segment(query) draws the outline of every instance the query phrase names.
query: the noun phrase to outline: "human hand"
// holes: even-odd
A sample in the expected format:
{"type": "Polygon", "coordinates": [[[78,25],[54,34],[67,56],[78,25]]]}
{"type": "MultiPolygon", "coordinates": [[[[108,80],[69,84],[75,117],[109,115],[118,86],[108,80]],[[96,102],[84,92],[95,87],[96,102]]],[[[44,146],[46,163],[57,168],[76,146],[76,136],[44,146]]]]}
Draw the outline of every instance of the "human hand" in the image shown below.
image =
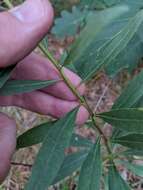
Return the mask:
{"type": "MultiPolygon", "coordinates": [[[[58,72],[49,61],[45,58],[30,52],[35,48],[38,43],[48,31],[52,22],[53,18],[53,10],[50,3],[46,0],[27,0],[23,5],[16,8],[8,12],[0,13],[0,26],[4,26],[0,28],[1,37],[0,35],[0,68],[19,62],[14,71],[12,75],[12,79],[46,80],[57,79],[60,77],[58,72]],[[27,54],[28,56],[24,58],[27,54]]],[[[0,106],[12,106],[12,105],[20,107],[36,112],[47,115],[51,115],[57,118],[61,117],[79,104],[75,97],[68,88],[65,83],[61,81],[50,87],[37,91],[25,94],[3,97],[5,96],[0,96],[0,106]]],[[[16,125],[13,119],[10,118],[3,114],[0,114],[0,161],[1,159],[0,168],[0,181],[2,181],[6,176],[10,166],[10,161],[15,149],[16,141],[16,125]]],[[[81,81],[79,77],[72,72],[64,68],[65,75],[66,74],[73,84],[77,87],[81,81]]],[[[85,122],[88,117],[88,114],[85,108],[81,107],[77,117],[76,123],[81,124],[85,122]]],[[[80,94],[83,94],[85,88],[83,84],[82,86],[78,87],[80,94]]]]}

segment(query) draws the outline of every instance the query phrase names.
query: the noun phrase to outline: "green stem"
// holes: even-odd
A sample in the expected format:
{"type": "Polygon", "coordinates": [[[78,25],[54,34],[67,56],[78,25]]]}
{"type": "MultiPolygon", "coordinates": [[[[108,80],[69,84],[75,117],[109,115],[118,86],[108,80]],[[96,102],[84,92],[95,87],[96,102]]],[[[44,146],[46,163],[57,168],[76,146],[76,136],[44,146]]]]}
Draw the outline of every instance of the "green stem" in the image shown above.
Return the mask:
{"type": "Polygon", "coordinates": [[[100,127],[96,124],[95,117],[96,116],[93,116],[91,117],[92,121],[93,125],[94,124],[95,129],[97,129],[97,130],[101,136],[104,141],[104,143],[106,147],[107,151],[109,154],[110,155],[112,155],[112,150],[111,150],[109,142],[107,138],[104,134],[100,127]]]}
{"type": "Polygon", "coordinates": [[[68,79],[64,73],[63,67],[56,61],[58,60],[55,60],[49,51],[40,43],[38,46],[39,48],[45,55],[53,64],[57,69],[59,72],[61,76],[70,89],[76,97],[77,97],[81,104],[84,104],[84,98],[81,96],[80,95],[69,79],[68,79]]]}
{"type": "Polygon", "coordinates": [[[88,111],[90,115],[90,117],[94,126],[94,130],[95,128],[99,133],[103,139],[108,153],[111,154],[112,154],[112,149],[111,151],[110,146],[108,140],[101,129],[100,128],[96,123],[95,118],[95,116],[93,112],[88,104],[86,100],[83,96],[81,96],[77,90],[73,85],[69,79],[68,79],[64,73],[63,68],[53,57],[49,51],[43,47],[41,43],[40,43],[39,47],[41,50],[45,55],[55,66],[61,75],[62,78],[67,85],[73,93],[78,99],[81,105],[83,105],[88,111]]]}

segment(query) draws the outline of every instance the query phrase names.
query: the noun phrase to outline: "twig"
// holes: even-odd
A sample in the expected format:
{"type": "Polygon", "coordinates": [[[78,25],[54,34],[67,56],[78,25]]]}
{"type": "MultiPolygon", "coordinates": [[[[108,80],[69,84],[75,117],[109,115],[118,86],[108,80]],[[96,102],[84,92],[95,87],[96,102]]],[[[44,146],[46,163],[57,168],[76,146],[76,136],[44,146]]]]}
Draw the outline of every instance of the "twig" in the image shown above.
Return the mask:
{"type": "Polygon", "coordinates": [[[96,129],[99,133],[103,139],[107,150],[108,154],[112,154],[112,149],[111,151],[110,146],[108,140],[101,129],[100,128],[96,123],[95,119],[95,115],[94,113],[88,104],[85,98],[86,97],[81,96],[79,93],[68,78],[65,75],[63,71],[62,66],[59,65],[57,61],[56,61],[48,50],[45,51],[45,50],[41,43],[40,46],[39,46],[42,51],[53,64],[57,69],[61,75],[62,78],[69,88],[78,99],[80,103],[80,105],[83,105],[88,111],[90,115],[90,117],[93,123],[94,127],[94,129],[96,129]]]}
{"type": "Polygon", "coordinates": [[[15,162],[11,162],[11,165],[18,166],[22,166],[31,168],[33,166],[31,164],[27,164],[15,162]]]}
{"type": "Polygon", "coordinates": [[[100,105],[100,104],[104,97],[106,93],[107,92],[110,85],[111,81],[110,81],[105,88],[97,103],[95,107],[95,110],[94,111],[96,112],[100,105]]]}

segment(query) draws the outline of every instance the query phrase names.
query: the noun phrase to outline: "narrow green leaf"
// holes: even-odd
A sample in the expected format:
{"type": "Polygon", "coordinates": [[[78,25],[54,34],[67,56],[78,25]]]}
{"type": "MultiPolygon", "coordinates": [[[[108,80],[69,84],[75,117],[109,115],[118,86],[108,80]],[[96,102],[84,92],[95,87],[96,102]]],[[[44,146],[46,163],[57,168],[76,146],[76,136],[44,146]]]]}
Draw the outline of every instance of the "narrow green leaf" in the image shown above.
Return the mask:
{"type": "MultiPolygon", "coordinates": [[[[28,147],[39,143],[43,142],[44,138],[46,137],[48,132],[55,122],[51,121],[53,122],[48,122],[40,125],[29,130],[24,133],[17,138],[17,149],[28,147]]],[[[79,135],[75,134],[73,134],[70,142],[70,146],[83,147],[89,148],[93,145],[92,141],[89,140],[79,135]]]]}
{"type": "MultiPolygon", "coordinates": [[[[75,67],[79,67],[83,66],[83,61],[84,63],[83,57],[84,59],[87,55],[88,56],[92,55],[91,46],[96,39],[96,37],[100,32],[103,28],[113,21],[114,19],[118,17],[122,14],[128,11],[128,7],[126,6],[117,6],[119,7],[110,8],[106,10],[89,14],[87,18],[87,22],[86,26],[82,31],[80,35],[74,44],[65,62],[65,64],[74,64],[75,67]],[[90,55],[89,53],[90,51],[90,55]],[[82,62],[82,66],[81,64],[82,62]]],[[[86,74],[87,75],[89,74],[87,69],[86,74]]]]}
{"type": "Polygon", "coordinates": [[[64,154],[65,148],[69,146],[70,141],[73,131],[75,125],[75,121],[78,109],[76,108],[71,112],[66,115],[66,116],[59,120],[51,127],[46,136],[43,142],[43,144],[37,156],[36,160],[32,169],[32,174],[27,185],[26,184],[25,190],[33,190],[31,189],[38,190],[43,190],[48,188],[52,183],[58,173],[59,170],[64,160],[65,156],[64,154]]]}
{"type": "Polygon", "coordinates": [[[6,67],[8,68],[0,69],[0,88],[2,88],[2,87],[9,78],[11,73],[13,70],[15,66],[16,65],[11,65],[13,66],[6,67]]]}
{"type": "Polygon", "coordinates": [[[109,169],[109,179],[108,177],[109,183],[109,190],[130,190],[130,188],[122,178],[114,166],[110,166],[109,169]]]}
{"type": "Polygon", "coordinates": [[[78,147],[82,147],[91,148],[93,145],[92,141],[82,136],[75,134],[73,134],[70,144],[72,146],[78,147]]]}
{"type": "Polygon", "coordinates": [[[124,108],[129,108],[135,106],[139,100],[140,100],[143,95],[143,70],[141,73],[136,76],[133,80],[129,82],[129,84],[116,101],[113,106],[113,109],[124,108]]]}
{"type": "Polygon", "coordinates": [[[48,36],[46,35],[42,40],[41,42],[40,42],[45,49],[48,49],[48,36]]]}
{"type": "Polygon", "coordinates": [[[138,148],[134,149],[129,149],[121,153],[124,155],[127,156],[138,156],[142,157],[143,155],[143,150],[137,149],[138,148]]]}
{"type": "Polygon", "coordinates": [[[60,181],[69,176],[73,174],[73,172],[76,172],[82,165],[88,154],[88,151],[84,151],[86,150],[70,154],[67,156],[66,156],[64,161],[55,179],[52,184],[55,184],[60,181]]]}
{"type": "Polygon", "coordinates": [[[121,164],[136,175],[142,177],[143,177],[143,166],[131,163],[127,161],[122,160],[118,160],[117,163],[117,164],[121,164]]]}
{"type": "Polygon", "coordinates": [[[100,146],[100,140],[98,139],[96,143],[89,153],[87,157],[82,166],[79,178],[78,188],[76,189],[81,190],[99,190],[100,188],[100,180],[102,172],[102,168],[101,163],[102,163],[101,159],[100,146]]]}
{"type": "Polygon", "coordinates": [[[106,122],[117,128],[128,132],[143,133],[143,111],[142,109],[138,109],[130,108],[128,109],[118,109],[112,110],[109,112],[102,113],[98,115],[97,116],[101,118],[106,122]]]}
{"type": "MultiPolygon", "coordinates": [[[[113,109],[126,108],[137,107],[135,106],[139,103],[143,96],[143,71],[138,74],[138,75],[134,77],[134,79],[130,81],[128,85],[119,97],[115,102],[112,108],[113,109]]],[[[119,137],[122,132],[118,131],[120,130],[115,128],[112,137],[113,139],[116,135],[116,137],[119,137]]]]}
{"type": "Polygon", "coordinates": [[[28,147],[39,143],[43,142],[43,141],[47,135],[47,134],[49,131],[52,126],[53,128],[53,126],[55,122],[47,122],[43,124],[42,124],[27,131],[21,135],[17,138],[17,149],[28,147]]]}
{"type": "Polygon", "coordinates": [[[121,145],[132,148],[137,149],[143,150],[143,134],[131,134],[117,138],[112,139],[112,142],[115,143],[121,144],[121,145]]]}
{"type": "Polygon", "coordinates": [[[46,81],[32,80],[10,80],[12,81],[7,81],[4,86],[0,89],[0,95],[3,96],[7,96],[17,94],[26,93],[36,90],[46,87],[49,87],[47,86],[52,85],[58,81],[51,80],[50,82],[50,80],[46,81]]]}
{"type": "Polygon", "coordinates": [[[128,44],[135,34],[142,23],[143,21],[143,12],[142,10],[138,12],[133,18],[129,20],[128,24],[120,31],[114,36],[113,36],[111,40],[105,44],[104,45],[100,50],[97,57],[96,58],[96,64],[92,71],[86,76],[85,80],[86,80],[95,74],[101,67],[109,65],[112,61],[116,59],[116,58],[120,53],[124,49],[125,49],[128,44]]]}
{"type": "Polygon", "coordinates": [[[108,175],[104,176],[104,182],[103,180],[104,185],[104,189],[107,190],[109,190],[108,179],[108,175]]]}

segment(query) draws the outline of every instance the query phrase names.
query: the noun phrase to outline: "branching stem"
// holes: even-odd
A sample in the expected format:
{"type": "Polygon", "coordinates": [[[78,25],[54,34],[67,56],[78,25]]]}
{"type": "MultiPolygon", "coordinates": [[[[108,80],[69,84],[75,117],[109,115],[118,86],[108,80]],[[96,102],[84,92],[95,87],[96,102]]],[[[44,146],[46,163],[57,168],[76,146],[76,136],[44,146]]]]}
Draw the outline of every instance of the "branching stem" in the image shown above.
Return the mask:
{"type": "MultiPolygon", "coordinates": [[[[96,123],[95,119],[95,115],[94,113],[88,104],[85,98],[79,94],[78,90],[76,89],[72,83],[67,77],[64,72],[63,66],[59,64],[55,58],[53,56],[42,44],[41,42],[38,46],[39,48],[43,53],[51,62],[56,68],[59,72],[61,76],[61,77],[67,85],[72,92],[77,98],[80,104],[81,105],[85,107],[88,111],[94,127],[94,129],[96,129],[101,136],[104,141],[105,146],[109,155],[112,155],[112,151],[111,149],[107,138],[101,129],[96,123]]],[[[6,5],[8,8],[12,8],[13,6],[11,2],[9,1],[11,0],[3,0],[3,1],[6,5]]]]}
{"type": "Polygon", "coordinates": [[[77,98],[79,101],[80,105],[84,106],[88,111],[94,127],[94,129],[96,129],[101,136],[104,141],[104,143],[106,147],[108,154],[112,155],[112,151],[111,149],[107,138],[101,129],[96,123],[95,119],[95,115],[84,97],[80,95],[76,88],[74,87],[72,83],[67,77],[64,73],[63,67],[57,62],[58,61],[54,59],[50,52],[43,47],[41,43],[39,46],[39,47],[41,50],[45,55],[52,63],[55,66],[59,72],[62,78],[72,92],[77,98]]]}

